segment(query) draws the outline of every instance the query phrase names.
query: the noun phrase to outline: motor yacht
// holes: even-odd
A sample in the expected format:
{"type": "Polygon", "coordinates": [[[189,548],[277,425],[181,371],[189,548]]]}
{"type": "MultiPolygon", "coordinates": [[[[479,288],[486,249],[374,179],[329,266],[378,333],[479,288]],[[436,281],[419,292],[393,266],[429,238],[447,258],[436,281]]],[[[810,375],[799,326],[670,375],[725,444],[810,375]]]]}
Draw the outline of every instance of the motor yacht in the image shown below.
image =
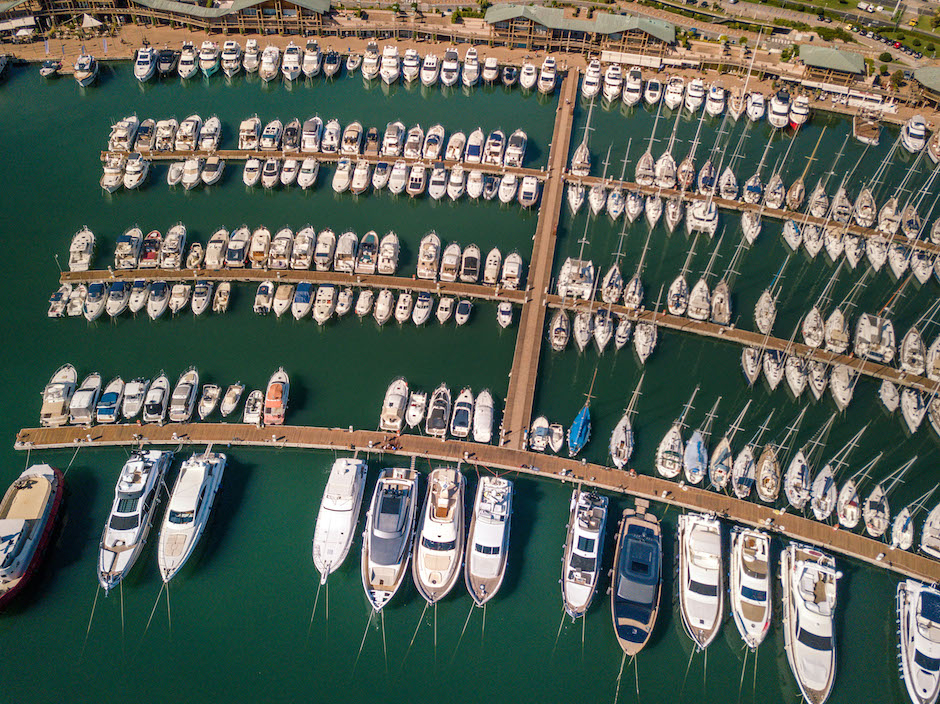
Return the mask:
{"type": "Polygon", "coordinates": [[[722,621],[724,588],[721,540],[721,525],[717,519],[703,515],[690,513],[679,517],[678,531],[679,549],[679,587],[680,609],[683,625],[699,650],[706,648],[715,638],[722,621]]]}
{"type": "Polygon", "coordinates": [[[506,88],[511,88],[515,85],[519,78],[520,72],[519,68],[511,65],[502,66],[501,77],[501,81],[506,88]]]}
{"type": "Polygon", "coordinates": [[[127,309],[129,302],[131,287],[129,283],[125,281],[116,281],[111,284],[108,290],[105,307],[106,311],[111,318],[115,318],[121,315],[127,309]]]}
{"type": "Polygon", "coordinates": [[[424,58],[421,66],[420,75],[420,79],[422,84],[427,87],[435,85],[438,81],[440,73],[440,63],[437,56],[432,53],[428,53],[424,58]]]}
{"type": "Polygon", "coordinates": [[[361,569],[363,585],[367,598],[375,611],[381,610],[395,594],[403,581],[411,551],[411,542],[416,510],[419,475],[415,470],[397,468],[384,470],[379,477],[367,515],[361,554],[361,569]]]}
{"type": "Polygon", "coordinates": [[[316,293],[313,308],[313,316],[318,325],[322,325],[330,319],[335,311],[337,296],[337,291],[335,285],[325,284],[319,286],[316,293]]]}
{"type": "Polygon", "coordinates": [[[537,87],[539,92],[546,95],[553,93],[555,88],[557,77],[557,68],[555,58],[550,55],[545,57],[542,64],[537,83],[537,87]]]}
{"type": "Polygon", "coordinates": [[[461,67],[456,49],[451,47],[445,50],[442,62],[441,61],[440,81],[444,87],[452,87],[460,80],[461,67]]]}
{"type": "Polygon", "coordinates": [[[642,650],[648,642],[656,623],[660,601],[662,562],[662,546],[661,525],[653,514],[626,508],[620,521],[614,559],[610,592],[611,598],[611,610],[614,632],[621,647],[627,656],[634,656],[642,650]]]}
{"type": "Polygon", "coordinates": [[[923,150],[927,142],[927,127],[925,119],[920,115],[913,115],[904,125],[901,131],[901,144],[908,153],[916,154],[923,150]]]}
{"type": "Polygon", "coordinates": [[[789,115],[789,124],[792,130],[799,130],[808,120],[810,116],[810,112],[809,99],[804,95],[799,95],[791,103],[789,115]]]}
{"type": "Polygon", "coordinates": [[[162,371],[152,382],[145,394],[143,406],[143,421],[146,423],[156,423],[162,425],[164,422],[170,398],[170,383],[168,378],[162,371]]]}
{"type": "Polygon", "coordinates": [[[827,700],[834,682],[836,662],[835,645],[835,611],[837,596],[837,583],[842,573],[837,573],[834,558],[814,548],[792,543],[784,549],[781,558],[782,601],[786,655],[807,704],[821,704],[827,700]]]}
{"type": "Polygon", "coordinates": [[[337,242],[335,253],[334,266],[334,271],[353,274],[358,253],[359,241],[357,235],[350,231],[341,234],[337,242]]]}
{"type": "Polygon", "coordinates": [[[225,454],[206,451],[200,455],[194,455],[182,464],[171,492],[158,539],[157,556],[161,577],[166,584],[175,576],[188,560],[205,530],[222,478],[227,459],[225,454]]]}
{"type": "Polygon", "coordinates": [[[198,397],[199,385],[199,375],[194,366],[190,368],[182,374],[173,390],[169,405],[169,422],[183,423],[189,421],[193,414],[198,397]]]}
{"type": "Polygon", "coordinates": [[[325,584],[329,575],[339,568],[347,556],[352,543],[362,501],[368,469],[365,461],[359,459],[339,458],[333,464],[321,502],[317,517],[312,550],[314,564],[321,575],[321,584],[325,584]]]}
{"type": "Polygon", "coordinates": [[[258,73],[263,82],[267,83],[276,78],[280,70],[281,54],[280,50],[277,46],[271,45],[266,46],[261,55],[261,60],[258,73]]]}
{"type": "Polygon", "coordinates": [[[451,396],[450,391],[446,385],[442,384],[432,393],[425,424],[425,433],[430,436],[443,438],[446,434],[449,420],[451,419],[451,396]]]}
{"type": "Polygon", "coordinates": [[[741,528],[734,528],[731,537],[730,596],[731,611],[736,625],[746,645],[755,650],[763,641],[769,629],[772,615],[770,564],[770,541],[768,536],[761,531],[741,528]]]}
{"type": "Polygon", "coordinates": [[[99,66],[97,60],[92,56],[88,54],[83,54],[78,57],[73,68],[73,75],[76,81],[81,88],[85,88],[91,86],[97,78],[99,70],[99,66]]]}
{"type": "Polygon", "coordinates": [[[321,72],[323,61],[323,56],[316,40],[311,39],[307,41],[303,55],[301,69],[305,77],[310,78],[317,76],[321,72]]]}
{"type": "Polygon", "coordinates": [[[221,55],[221,68],[224,74],[228,77],[232,77],[238,73],[242,67],[242,49],[240,44],[234,40],[226,40],[223,45],[221,55]]]}
{"type": "Polygon", "coordinates": [[[181,122],[175,136],[175,145],[176,151],[195,151],[198,144],[198,138],[203,126],[203,121],[199,115],[193,114],[188,117],[181,122]]]}
{"type": "Polygon", "coordinates": [[[64,476],[61,471],[47,464],[40,464],[27,467],[6,491],[0,503],[0,524],[3,534],[0,544],[0,554],[5,555],[0,567],[0,606],[4,607],[20,592],[26,587],[37,570],[57,524],[57,520],[64,496],[64,476]]]}
{"type": "Polygon", "coordinates": [[[644,91],[644,101],[648,106],[657,105],[661,100],[663,93],[663,87],[661,82],[655,78],[647,80],[644,91]]]}
{"type": "Polygon", "coordinates": [[[195,76],[199,69],[199,55],[193,43],[189,42],[184,42],[181,51],[179,61],[177,65],[177,72],[181,79],[187,80],[195,76]]]}
{"type": "Polygon", "coordinates": [[[328,49],[323,59],[322,69],[325,76],[330,79],[337,75],[340,70],[341,64],[341,57],[338,52],[332,49],[328,49]]]}
{"type": "Polygon", "coordinates": [[[412,564],[413,577],[419,593],[432,605],[447,595],[456,583],[463,562],[465,528],[464,523],[464,503],[465,479],[461,471],[451,468],[435,468],[429,475],[427,492],[414,542],[414,560],[412,564]]]}
{"type": "Polygon", "coordinates": [[[512,508],[513,484],[503,477],[482,476],[478,484],[467,540],[465,568],[465,583],[476,605],[482,606],[496,594],[502,584],[507,564],[512,508]]]}
{"type": "Polygon", "coordinates": [[[441,245],[440,238],[433,231],[425,235],[420,242],[418,254],[417,277],[421,279],[434,280],[438,274],[438,268],[441,256],[441,245]]]}
{"type": "Polygon", "coordinates": [[[567,537],[562,565],[562,595],[565,612],[573,619],[583,616],[589,608],[594,595],[601,570],[604,536],[608,507],[608,498],[576,489],[572,493],[567,537]]]}
{"type": "Polygon", "coordinates": [[[763,118],[766,110],[766,106],[764,97],[761,93],[753,92],[747,95],[746,102],[746,113],[749,119],[753,122],[757,122],[763,118]]]}
{"type": "Polygon", "coordinates": [[[282,366],[269,379],[264,399],[263,422],[265,426],[283,425],[288,404],[289,392],[289,378],[282,366]]]}
{"type": "Polygon", "coordinates": [[[224,418],[230,415],[237,408],[244,390],[244,385],[240,383],[236,383],[229,386],[222,398],[220,406],[220,415],[224,418]]]}
{"type": "Polygon", "coordinates": [[[157,50],[150,46],[146,45],[136,51],[134,63],[134,74],[136,79],[142,83],[149,81],[154,75],[156,71],[157,57],[157,50]]]}
{"type": "Polygon", "coordinates": [[[335,234],[332,230],[327,229],[320,232],[317,237],[313,258],[314,263],[317,271],[329,271],[333,264],[337,240],[335,234]]]}
{"type": "Polygon", "coordinates": [[[42,403],[40,413],[40,427],[57,427],[65,425],[69,422],[69,415],[70,403],[76,389],[77,373],[74,367],[70,363],[60,367],[53,375],[42,392],[42,403]]]}
{"type": "Polygon", "coordinates": [[[407,381],[401,376],[392,381],[386,392],[382,407],[379,426],[381,430],[400,433],[403,427],[405,414],[409,396],[407,381]]]}
{"type": "Polygon", "coordinates": [[[107,289],[104,283],[97,282],[88,285],[87,291],[83,306],[83,314],[88,322],[93,322],[102,315],[106,308],[107,296],[107,289]]]}
{"type": "Polygon", "coordinates": [[[935,704],[940,690],[940,626],[940,590],[909,579],[898,584],[897,597],[901,674],[912,702],[916,704],[935,704]]]}
{"type": "Polygon", "coordinates": [[[785,91],[781,90],[774,94],[770,102],[769,108],[767,111],[767,118],[772,127],[779,129],[785,128],[789,124],[790,102],[790,95],[785,91]]]}
{"type": "Polygon", "coordinates": [[[401,64],[401,74],[405,82],[410,84],[419,78],[420,71],[422,66],[421,59],[418,53],[415,49],[407,49],[401,64]]]}
{"type": "Polygon", "coordinates": [[[247,40],[242,58],[242,64],[243,68],[247,74],[253,74],[259,72],[260,62],[260,55],[259,46],[257,40],[252,38],[247,40]]]}
{"type": "Polygon", "coordinates": [[[99,584],[108,592],[119,584],[131,569],[146,543],[166,471],[173,456],[172,451],[138,450],[133,452],[123,467],[115,489],[115,495],[110,514],[103,531],[99,547],[98,568],[99,584]]]}
{"type": "Polygon", "coordinates": [[[380,64],[379,74],[382,80],[385,84],[390,85],[397,82],[400,75],[401,61],[397,46],[393,44],[389,44],[384,47],[380,64]]]}
{"type": "Polygon", "coordinates": [[[205,77],[210,77],[219,69],[220,63],[220,54],[218,45],[210,40],[206,40],[201,46],[199,54],[199,67],[205,77]]]}

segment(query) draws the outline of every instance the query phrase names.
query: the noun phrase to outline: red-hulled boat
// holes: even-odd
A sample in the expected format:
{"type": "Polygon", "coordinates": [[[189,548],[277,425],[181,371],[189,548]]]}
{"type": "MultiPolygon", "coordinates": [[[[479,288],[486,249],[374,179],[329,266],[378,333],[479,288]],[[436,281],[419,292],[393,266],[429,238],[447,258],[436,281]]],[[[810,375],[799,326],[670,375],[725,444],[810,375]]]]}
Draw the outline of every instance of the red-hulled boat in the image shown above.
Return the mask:
{"type": "Polygon", "coordinates": [[[32,466],[26,469],[7,491],[0,503],[0,609],[4,606],[24,587],[38,567],[55,525],[64,495],[64,477],[61,471],[46,464],[32,466]]]}

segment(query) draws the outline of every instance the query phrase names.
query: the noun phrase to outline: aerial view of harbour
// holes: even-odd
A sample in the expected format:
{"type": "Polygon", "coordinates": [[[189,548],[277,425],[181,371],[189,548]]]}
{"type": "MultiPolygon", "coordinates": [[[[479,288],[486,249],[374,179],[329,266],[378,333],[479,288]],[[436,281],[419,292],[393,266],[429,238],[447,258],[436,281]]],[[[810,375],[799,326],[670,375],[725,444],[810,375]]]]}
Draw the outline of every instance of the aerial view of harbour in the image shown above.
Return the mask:
{"type": "MultiPolygon", "coordinates": [[[[890,10],[871,8],[873,27],[821,6],[843,35],[821,27],[807,41],[761,14],[758,3],[704,12],[621,3],[605,9],[504,4],[443,7],[345,10],[320,1],[202,6],[31,0],[0,8],[0,148],[7,165],[0,210],[12,305],[0,309],[11,344],[0,351],[7,386],[0,398],[0,646],[0,701],[272,701],[415,702],[443,696],[468,701],[936,702],[940,691],[940,506],[936,468],[940,429],[940,74],[919,40],[887,41],[890,10]]],[[[933,30],[902,8],[891,18],[928,42],[933,30]]]]}

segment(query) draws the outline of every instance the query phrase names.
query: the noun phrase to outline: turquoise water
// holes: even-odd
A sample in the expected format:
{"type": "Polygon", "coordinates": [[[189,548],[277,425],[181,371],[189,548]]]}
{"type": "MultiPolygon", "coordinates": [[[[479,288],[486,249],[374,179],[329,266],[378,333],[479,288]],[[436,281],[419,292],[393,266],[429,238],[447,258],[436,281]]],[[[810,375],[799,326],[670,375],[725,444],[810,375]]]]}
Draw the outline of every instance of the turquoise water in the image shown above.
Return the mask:
{"type": "MultiPolygon", "coordinates": [[[[317,700],[410,702],[434,699],[549,701],[614,701],[621,662],[603,593],[582,623],[563,622],[558,581],[570,486],[518,478],[508,577],[483,616],[459,586],[433,614],[409,584],[387,609],[383,620],[372,619],[359,582],[358,538],[347,562],[319,595],[310,550],[314,518],[333,456],[329,453],[234,449],[212,521],[195,558],[173,582],[168,612],[150,545],[120,593],[96,595],[97,543],[124,450],[33,453],[29,459],[69,467],[66,518],[33,592],[0,617],[1,671],[5,701],[222,700],[251,702],[317,700]]],[[[439,91],[366,89],[358,77],[285,88],[241,80],[137,85],[127,64],[116,64],[97,88],[81,93],[70,79],[43,83],[32,68],[14,70],[0,89],[0,152],[9,156],[0,212],[12,294],[0,317],[12,340],[0,352],[9,385],[0,402],[2,481],[10,483],[28,459],[10,447],[16,429],[36,424],[40,389],[64,361],[105,376],[176,375],[194,363],[207,381],[260,387],[280,364],[292,374],[290,423],[374,428],[385,387],[397,375],[428,391],[439,383],[491,389],[500,404],[506,395],[516,329],[499,330],[493,305],[479,304],[466,327],[429,325],[422,330],[349,317],[326,326],[253,316],[250,287],[240,287],[228,315],[193,319],[47,320],[44,311],[73,232],[86,224],[98,235],[98,267],[108,264],[115,237],[132,224],[164,231],[179,219],[203,243],[218,226],[318,227],[395,230],[403,241],[403,275],[413,272],[418,240],[432,228],[446,241],[520,251],[528,261],[537,215],[491,203],[441,203],[382,195],[334,196],[326,168],[314,193],[246,191],[231,164],[220,186],[189,192],[167,189],[162,165],[142,192],[101,195],[99,156],[111,123],[122,116],[220,115],[231,145],[239,120],[256,112],[265,120],[313,114],[382,127],[390,119],[462,129],[527,129],[532,167],[545,165],[556,103],[494,88],[443,96],[439,91]]],[[[784,655],[782,630],[776,625],[742,677],[743,647],[730,618],[706,658],[694,655],[673,602],[675,511],[656,508],[666,527],[663,609],[651,645],[622,676],[618,701],[796,701],[797,689],[784,655]]],[[[765,439],[776,438],[802,406],[783,390],[749,389],[739,369],[739,348],[665,332],[649,363],[637,422],[636,470],[650,471],[655,446],[697,383],[702,386],[689,422],[695,428],[719,394],[723,396],[713,432],[722,433],[747,398],[755,400],[737,443],[747,440],[770,410],[777,409],[765,439]]],[[[839,663],[833,701],[905,701],[895,670],[894,577],[840,559],[839,663]]],[[[598,370],[592,405],[594,436],[584,455],[604,462],[608,437],[642,372],[632,351],[579,354],[572,347],[561,355],[545,350],[534,412],[568,424],[598,370]]],[[[862,380],[849,411],[836,421],[827,456],[871,418],[875,425],[851,459],[856,468],[884,448],[880,477],[916,453],[922,458],[891,501],[899,507],[933,485],[936,439],[925,425],[913,439],[903,435],[900,418],[886,419],[876,400],[877,385],[862,380]]],[[[752,327],[752,307],[787,255],[776,224],[766,222],[758,243],[742,257],[733,291],[740,326],[752,327]]],[[[822,256],[811,261],[795,255],[785,271],[776,334],[785,338],[835,270],[822,256]]],[[[595,111],[592,147],[598,162],[612,143],[611,162],[622,157],[627,138],[648,138],[653,115],[595,111]]],[[[650,297],[678,273],[690,244],[682,231],[668,237],[661,227],[653,232],[644,278],[650,297]]],[[[829,124],[819,154],[831,159],[849,129],[847,120],[815,117],[793,147],[791,165],[811,152],[822,123],[829,124]]],[[[617,247],[620,227],[601,217],[588,223],[589,255],[603,272],[617,247]]],[[[936,295],[933,282],[924,287],[908,286],[893,313],[899,337],[936,295]]],[[[577,252],[587,217],[564,210],[555,265],[577,252]]],[[[884,271],[871,278],[858,309],[880,309],[898,286],[884,271]]],[[[640,220],[626,233],[623,270],[632,274],[648,231],[640,220]]],[[[722,214],[726,234],[714,270],[724,271],[740,235],[736,217],[722,214]]],[[[811,406],[798,439],[801,444],[835,409],[828,397],[811,406]]],[[[690,266],[690,281],[704,270],[714,244],[700,240],[690,266]]],[[[766,126],[756,126],[743,163],[756,164],[766,140],[766,126]]],[[[840,300],[861,273],[843,271],[833,297],[840,300]]],[[[891,141],[865,155],[865,173],[873,172],[891,141]]],[[[612,496],[610,523],[631,501],[612,496]]],[[[370,457],[370,477],[389,463],[370,457]]],[[[696,125],[682,122],[679,134],[690,140],[696,125]]],[[[859,159],[850,142],[841,165],[859,159]]],[[[612,527],[604,551],[608,565],[614,544],[612,527]]],[[[579,135],[587,112],[579,109],[575,131],[579,135]]],[[[703,148],[710,148],[717,127],[712,125],[703,148]]],[[[896,182],[903,163],[889,173],[896,182]]]]}

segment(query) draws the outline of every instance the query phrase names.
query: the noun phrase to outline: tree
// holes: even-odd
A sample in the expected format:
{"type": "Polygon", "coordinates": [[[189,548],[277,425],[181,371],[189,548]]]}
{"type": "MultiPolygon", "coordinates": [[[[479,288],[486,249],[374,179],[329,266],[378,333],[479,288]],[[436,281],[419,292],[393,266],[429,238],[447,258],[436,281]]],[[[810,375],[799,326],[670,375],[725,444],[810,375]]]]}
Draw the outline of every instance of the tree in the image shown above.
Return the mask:
{"type": "Polygon", "coordinates": [[[904,79],[904,74],[900,69],[891,74],[890,81],[895,90],[899,89],[902,84],[904,79]]]}
{"type": "Polygon", "coordinates": [[[884,63],[889,63],[893,61],[893,56],[888,52],[884,52],[879,55],[878,60],[884,63]]]}
{"type": "Polygon", "coordinates": [[[934,44],[930,43],[924,48],[929,52],[934,52],[935,48],[934,44]]]}
{"type": "Polygon", "coordinates": [[[889,70],[887,65],[883,64],[880,67],[880,73],[882,76],[886,76],[889,74],[889,70]]]}
{"type": "Polygon", "coordinates": [[[919,38],[914,38],[912,41],[912,45],[915,47],[920,47],[922,43],[919,38]]]}
{"type": "Polygon", "coordinates": [[[791,58],[792,53],[790,48],[784,48],[781,52],[780,59],[785,62],[791,58]]]}

